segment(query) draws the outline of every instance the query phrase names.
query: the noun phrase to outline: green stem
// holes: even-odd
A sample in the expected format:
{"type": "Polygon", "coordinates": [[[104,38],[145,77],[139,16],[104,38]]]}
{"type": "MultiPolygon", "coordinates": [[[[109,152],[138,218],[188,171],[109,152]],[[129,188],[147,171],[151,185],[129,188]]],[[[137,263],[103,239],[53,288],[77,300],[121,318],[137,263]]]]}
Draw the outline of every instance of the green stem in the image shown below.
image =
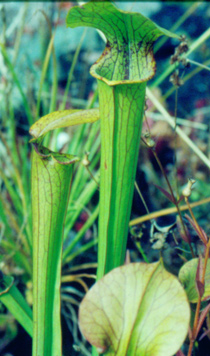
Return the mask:
{"type": "Polygon", "coordinates": [[[100,184],[101,188],[100,193],[99,236],[98,259],[100,262],[98,269],[98,278],[100,278],[115,266],[123,265],[125,258],[128,230],[128,225],[130,217],[133,194],[136,169],[138,157],[138,148],[139,148],[144,107],[146,82],[139,84],[135,84],[119,85],[111,87],[99,80],[99,96],[101,127],[101,151],[100,184]]]}
{"type": "Polygon", "coordinates": [[[33,335],[33,356],[62,356],[61,346],[62,340],[61,338],[60,301],[61,266],[62,256],[63,229],[70,189],[73,165],[72,164],[76,159],[69,155],[62,155],[54,153],[43,147],[39,148],[35,145],[32,162],[32,203],[33,225],[33,318],[34,322],[33,335]]]}

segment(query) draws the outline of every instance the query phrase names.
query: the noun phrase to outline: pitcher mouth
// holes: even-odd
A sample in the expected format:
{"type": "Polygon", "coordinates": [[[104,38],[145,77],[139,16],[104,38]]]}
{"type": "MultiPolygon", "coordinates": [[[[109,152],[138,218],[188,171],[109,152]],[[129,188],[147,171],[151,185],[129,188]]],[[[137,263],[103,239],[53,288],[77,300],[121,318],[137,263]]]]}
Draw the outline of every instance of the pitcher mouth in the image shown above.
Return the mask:
{"type": "Polygon", "coordinates": [[[153,53],[153,44],[160,36],[164,35],[171,37],[179,38],[178,36],[158,26],[152,21],[139,13],[131,13],[117,9],[110,1],[91,1],[81,7],[76,6],[71,9],[67,17],[67,26],[72,27],[84,26],[96,28],[104,34],[107,40],[105,49],[100,57],[90,70],[91,75],[111,86],[123,84],[143,83],[148,81],[155,75],[156,65],[153,53]]]}
{"type": "MultiPolygon", "coordinates": [[[[153,52],[153,47],[155,39],[161,35],[160,33],[156,33],[151,39],[151,34],[154,30],[154,24],[152,24],[153,28],[148,31],[143,37],[136,36],[139,41],[132,39],[135,37],[135,33],[131,31],[131,33],[125,33],[126,37],[122,36],[115,39],[108,39],[104,50],[101,56],[91,68],[90,71],[91,75],[101,80],[110,86],[113,86],[123,84],[131,84],[147,82],[149,80],[155,75],[156,69],[156,64],[153,52]]],[[[131,27],[130,23],[132,22],[128,13],[122,12],[124,24],[124,26],[131,27]]],[[[150,21],[148,18],[146,21],[150,21]]]]}
{"type": "Polygon", "coordinates": [[[111,86],[121,85],[126,84],[138,84],[146,82],[154,77],[156,70],[156,62],[155,62],[153,54],[151,56],[151,62],[150,67],[147,68],[147,73],[141,76],[128,76],[129,68],[124,68],[124,76],[122,73],[122,79],[120,78],[115,79],[115,76],[112,76],[111,72],[108,76],[104,74],[102,70],[101,69],[103,66],[104,58],[107,52],[105,47],[105,49],[100,58],[91,66],[90,70],[90,74],[97,79],[102,81],[108,85],[111,86]]]}

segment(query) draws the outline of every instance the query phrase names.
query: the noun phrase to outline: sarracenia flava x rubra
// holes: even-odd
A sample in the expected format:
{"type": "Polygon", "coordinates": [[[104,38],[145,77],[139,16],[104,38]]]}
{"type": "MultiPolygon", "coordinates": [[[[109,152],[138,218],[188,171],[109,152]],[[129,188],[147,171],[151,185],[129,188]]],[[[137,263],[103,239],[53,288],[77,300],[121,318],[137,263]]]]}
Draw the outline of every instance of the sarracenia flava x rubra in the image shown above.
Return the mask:
{"type": "Polygon", "coordinates": [[[101,122],[101,154],[100,177],[100,203],[99,226],[98,267],[98,279],[113,268],[124,264],[129,221],[130,217],[140,140],[145,101],[145,92],[147,81],[155,75],[155,62],[153,56],[153,43],[159,36],[166,35],[172,37],[178,37],[166,30],[161,28],[150,20],[138,13],[131,13],[118,10],[110,1],[91,1],[85,5],[73,7],[69,12],[67,18],[67,26],[71,27],[84,26],[93,27],[103,32],[107,39],[106,47],[101,57],[92,67],[90,73],[98,79],[100,116],[101,122]]]}
{"type": "MultiPolygon", "coordinates": [[[[100,204],[98,260],[98,279],[114,268],[124,263],[128,229],[134,185],[144,108],[146,83],[155,74],[155,64],[152,51],[153,43],[160,35],[176,36],[156,25],[150,20],[139,14],[120,11],[110,2],[94,1],[80,7],[73,7],[67,17],[67,25],[71,27],[82,26],[88,26],[97,28],[103,32],[107,38],[106,47],[100,59],[91,69],[91,74],[98,79],[101,128],[100,204]]],[[[72,172],[72,165],[78,158],[52,152],[41,146],[42,137],[49,131],[62,127],[81,124],[98,120],[100,112],[96,109],[86,111],[68,110],[52,113],[40,119],[31,127],[30,132],[34,138],[32,142],[34,146],[32,165],[32,200],[33,222],[33,350],[33,356],[61,356],[60,295],[60,281],[63,227],[71,182],[72,172]]]]}
{"type": "Polygon", "coordinates": [[[60,294],[61,272],[63,227],[68,201],[72,176],[73,164],[77,159],[73,156],[55,153],[50,151],[46,148],[39,146],[35,143],[32,161],[32,202],[33,224],[33,356],[56,355],[62,356],[61,345],[60,294]]]}
{"type": "Polygon", "coordinates": [[[41,145],[43,137],[47,132],[57,128],[88,122],[94,122],[98,117],[98,110],[93,109],[85,112],[81,110],[78,115],[78,110],[68,110],[52,113],[43,117],[39,120],[31,127],[30,132],[34,137],[31,141],[34,147],[32,158],[32,206],[33,228],[33,356],[62,356],[61,320],[60,312],[61,310],[60,295],[61,273],[63,238],[63,231],[72,178],[73,165],[80,159],[74,156],[53,152],[41,145]]]}

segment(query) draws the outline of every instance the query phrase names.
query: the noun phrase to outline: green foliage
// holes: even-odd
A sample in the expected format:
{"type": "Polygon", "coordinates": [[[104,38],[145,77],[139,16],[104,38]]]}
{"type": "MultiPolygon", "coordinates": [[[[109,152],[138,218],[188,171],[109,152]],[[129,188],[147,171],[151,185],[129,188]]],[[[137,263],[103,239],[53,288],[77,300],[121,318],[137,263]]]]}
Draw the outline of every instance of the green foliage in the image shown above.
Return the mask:
{"type": "Polygon", "coordinates": [[[2,280],[0,282],[0,300],[7,308],[15,318],[24,328],[29,334],[31,337],[33,333],[33,331],[32,310],[31,309],[25,300],[22,295],[13,283],[14,279],[12,277],[8,276],[3,276],[2,280]]]}
{"type": "MultiPolygon", "coordinates": [[[[188,298],[188,300],[192,303],[197,303],[199,298],[198,291],[196,284],[196,277],[198,266],[198,258],[194,258],[183,265],[179,272],[179,279],[183,286],[187,294],[188,298]]],[[[210,297],[210,260],[208,260],[205,276],[205,288],[204,293],[202,296],[202,300],[203,300],[208,297],[210,297]]]]}
{"type": "MultiPolygon", "coordinates": [[[[27,302],[14,285],[0,297],[2,302],[32,337],[32,312],[27,303],[32,303],[31,281],[32,277],[32,254],[34,254],[34,267],[38,274],[33,277],[43,276],[38,282],[42,285],[39,300],[35,296],[33,305],[35,310],[39,310],[38,319],[42,318],[40,309],[45,309],[46,303],[39,303],[41,297],[46,298],[46,287],[51,296],[47,304],[49,308],[46,313],[48,325],[50,325],[53,310],[58,310],[56,320],[60,320],[60,285],[58,281],[56,290],[58,303],[54,299],[54,288],[59,272],[61,275],[61,259],[57,253],[63,247],[62,234],[55,240],[55,244],[50,246],[52,251],[40,250],[47,253],[50,261],[50,257],[54,258],[53,268],[49,271],[41,259],[36,257],[37,248],[33,249],[32,244],[31,197],[31,166],[29,162],[31,147],[28,143],[28,137],[19,137],[16,133],[18,122],[12,121],[12,104],[9,118],[8,116],[6,123],[9,129],[8,142],[2,134],[1,138],[6,152],[1,153],[1,160],[3,153],[6,169],[1,169],[1,176],[4,186],[0,196],[1,226],[4,236],[1,240],[1,248],[4,254],[1,258],[1,266],[11,266],[8,272],[14,275],[16,284],[20,279],[25,286],[24,290],[27,302]],[[10,296],[10,290],[19,293],[16,299],[10,296]],[[31,313],[30,318],[23,311],[28,309],[31,313]],[[48,275],[52,272],[51,278],[44,280],[44,276],[48,275]],[[16,277],[16,269],[21,274],[16,277]],[[57,276],[53,275],[55,270],[57,276]]],[[[64,240],[69,239],[69,231],[68,226],[73,226],[81,213],[89,208],[91,198],[97,189],[97,184],[93,181],[89,182],[91,177],[84,166],[80,165],[75,174],[72,189],[71,202],[67,205],[66,220],[66,227],[64,233],[64,240]]],[[[99,158],[97,152],[100,141],[96,137],[98,133],[98,124],[91,126],[83,125],[75,131],[67,150],[79,153],[81,159],[86,151],[90,152],[89,158],[94,160],[89,166],[95,175],[99,158]],[[85,144],[80,144],[86,140],[85,144]]],[[[59,105],[59,98],[55,95],[57,90],[53,89],[51,100],[49,107],[43,99],[44,95],[44,84],[48,79],[47,77],[51,55],[53,59],[53,68],[56,69],[56,60],[54,50],[54,37],[51,38],[43,65],[40,86],[38,92],[37,115],[41,107],[44,112],[49,113],[59,105]]],[[[68,267],[69,263],[67,259],[73,261],[92,248],[97,242],[97,238],[80,246],[86,231],[93,225],[97,215],[97,203],[96,205],[96,213],[88,219],[86,225],[79,233],[75,233],[75,243],[65,254],[62,265],[68,267]]],[[[9,61],[9,55],[5,46],[0,47],[13,80],[13,86],[18,88],[22,96],[25,110],[30,124],[34,123],[32,117],[36,116],[33,110],[33,101],[27,100],[22,83],[18,78],[13,61],[9,61]]],[[[52,116],[55,120],[53,128],[58,127],[58,119],[64,119],[68,121],[69,115],[64,118],[60,111],[47,116],[47,131],[52,130],[52,116]]],[[[44,137],[44,143],[58,150],[57,141],[59,132],[58,131],[44,137]]],[[[39,350],[43,351],[43,339],[45,332],[50,334],[51,327],[47,330],[43,324],[34,338],[39,341],[39,350]]],[[[55,163],[55,159],[62,160],[64,156],[54,153],[53,157],[43,158],[44,162],[48,160],[55,163]]],[[[74,298],[69,296],[68,288],[62,288],[62,294],[65,290],[65,300],[75,303],[74,298]]],[[[54,343],[59,344],[58,340],[61,332],[58,321],[54,343]]],[[[92,122],[98,119],[98,109],[93,109],[91,117],[92,122]]],[[[77,291],[80,280],[78,277],[77,285],[72,288],[75,294],[79,293],[79,299],[84,293],[77,291]]],[[[78,121],[82,115],[75,114],[73,121],[78,121]]],[[[51,338],[51,334],[45,341],[48,348],[51,338]]],[[[86,104],[91,108],[94,104],[94,99],[86,104]]],[[[53,78],[54,88],[56,88],[56,74],[53,78]]],[[[70,69],[71,78],[76,63],[70,69]]],[[[79,110],[64,110],[65,114],[79,110]]],[[[53,230],[58,233],[60,224],[53,230]]],[[[77,324],[72,312],[73,324],[77,324]]],[[[5,103],[11,99],[8,94],[5,103]]],[[[80,121],[75,124],[80,124],[89,120],[80,121]]],[[[71,183],[69,175],[67,184],[71,183]]],[[[37,130],[36,122],[33,127],[37,130]]],[[[38,345],[35,340],[34,348],[38,345]]],[[[61,106],[65,107],[64,100],[61,106]]],[[[81,47],[77,51],[78,56],[81,47]]],[[[42,135],[38,131],[37,136],[42,135]]],[[[89,268],[88,262],[85,268],[89,268]]],[[[50,153],[45,151],[44,155],[50,153]]],[[[67,194],[64,200],[68,198],[67,194]]],[[[37,313],[34,318],[37,319],[37,313]]],[[[41,287],[36,284],[37,288],[41,287]]]]}
{"type": "Polygon", "coordinates": [[[171,356],[179,350],[187,334],[190,316],[190,310],[186,295],[176,277],[168,273],[164,268],[161,262],[151,264],[135,263],[120,267],[113,270],[96,283],[86,295],[81,304],[79,317],[81,330],[91,344],[97,347],[97,352],[104,353],[108,356],[114,355],[119,356],[133,355],[140,356],[171,356]]]}

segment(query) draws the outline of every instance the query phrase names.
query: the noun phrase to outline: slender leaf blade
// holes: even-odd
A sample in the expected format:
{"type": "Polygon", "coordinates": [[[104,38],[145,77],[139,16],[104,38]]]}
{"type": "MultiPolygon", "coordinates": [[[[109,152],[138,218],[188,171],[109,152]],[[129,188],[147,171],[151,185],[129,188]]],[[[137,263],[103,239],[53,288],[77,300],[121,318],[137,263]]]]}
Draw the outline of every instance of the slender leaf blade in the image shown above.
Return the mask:
{"type": "Polygon", "coordinates": [[[174,197],[163,188],[155,184],[154,184],[156,188],[157,188],[164,194],[167,199],[173,203],[175,203],[174,198],[174,197]]]}
{"type": "Polygon", "coordinates": [[[28,304],[27,303],[24,298],[15,285],[13,285],[13,277],[8,276],[4,276],[0,283],[0,301],[2,302],[15,318],[28,333],[31,337],[33,334],[33,330],[32,311],[28,304]]]}

